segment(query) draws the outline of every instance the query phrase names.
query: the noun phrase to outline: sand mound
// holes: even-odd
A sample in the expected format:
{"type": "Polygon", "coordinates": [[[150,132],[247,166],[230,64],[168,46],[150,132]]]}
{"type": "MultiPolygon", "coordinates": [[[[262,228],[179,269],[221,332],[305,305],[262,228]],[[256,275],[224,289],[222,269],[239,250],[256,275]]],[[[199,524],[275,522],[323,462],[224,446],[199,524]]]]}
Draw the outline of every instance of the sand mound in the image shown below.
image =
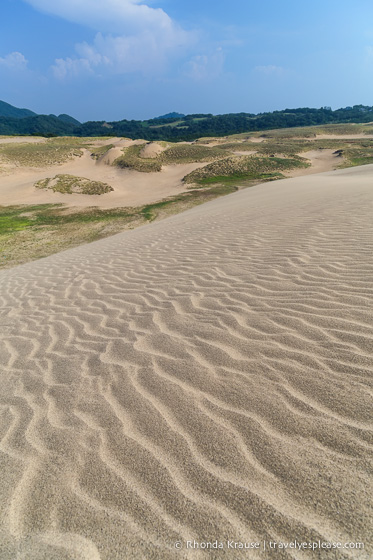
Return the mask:
{"type": "Polygon", "coordinates": [[[115,160],[122,155],[123,155],[123,152],[122,147],[117,147],[117,146],[110,149],[103,155],[99,158],[98,157],[97,163],[99,164],[112,165],[115,160]]]}
{"type": "Polygon", "coordinates": [[[66,194],[100,195],[114,190],[112,187],[106,183],[98,181],[93,181],[89,179],[68,174],[59,174],[52,178],[43,179],[35,183],[35,187],[39,189],[45,189],[66,194]]]}
{"type": "Polygon", "coordinates": [[[372,412],[373,270],[372,223],[371,217],[373,165],[331,173],[284,180],[244,190],[157,223],[0,273],[1,304],[0,355],[3,370],[0,387],[1,419],[0,553],[2,559],[53,560],[204,559],[208,554],[187,544],[219,541],[223,547],[207,556],[216,559],[347,560],[372,558],[371,535],[372,412]],[[295,542],[350,543],[346,549],[270,550],[268,542],[295,542]],[[229,548],[228,542],[260,543],[249,551],[229,548]]]}
{"type": "Polygon", "coordinates": [[[165,150],[166,148],[155,142],[150,142],[145,145],[142,149],[139,154],[139,157],[144,158],[155,158],[165,150]]]}

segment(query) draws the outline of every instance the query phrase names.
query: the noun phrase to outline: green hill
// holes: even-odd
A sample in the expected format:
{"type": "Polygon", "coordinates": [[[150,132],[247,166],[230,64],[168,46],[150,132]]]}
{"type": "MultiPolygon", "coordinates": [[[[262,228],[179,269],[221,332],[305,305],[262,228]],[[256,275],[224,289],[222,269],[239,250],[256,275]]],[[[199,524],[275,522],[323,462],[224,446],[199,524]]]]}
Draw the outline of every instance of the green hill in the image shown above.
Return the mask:
{"type": "MultiPolygon", "coordinates": [[[[324,125],[333,125],[349,123],[373,123],[373,107],[360,105],[333,110],[329,107],[288,109],[258,114],[246,113],[232,113],[220,115],[204,114],[194,114],[184,116],[178,113],[170,113],[161,117],[144,121],[126,120],[108,122],[104,121],[91,121],[82,124],[68,115],[36,115],[23,109],[18,109],[0,101],[0,135],[20,135],[71,136],[87,137],[98,136],[111,136],[128,137],[133,139],[140,138],[150,141],[156,140],[175,141],[191,141],[204,137],[226,136],[235,134],[259,132],[277,129],[293,129],[299,127],[310,127],[324,125]],[[1,108],[8,113],[13,112],[13,116],[1,114],[1,108]],[[32,114],[23,114],[22,110],[32,114]]],[[[316,133],[310,130],[310,136],[316,133]]]]}
{"type": "Polygon", "coordinates": [[[30,110],[26,109],[21,109],[13,106],[3,101],[0,101],[0,117],[7,117],[21,119],[26,117],[37,116],[35,115],[37,114],[30,110]]]}
{"type": "Polygon", "coordinates": [[[65,114],[59,114],[57,118],[64,122],[78,126],[81,124],[78,120],[74,118],[69,115],[65,114]]]}
{"type": "Polygon", "coordinates": [[[54,116],[40,115],[21,118],[14,118],[0,117],[0,135],[29,135],[52,136],[65,136],[74,135],[75,125],[65,122],[54,116]]]}

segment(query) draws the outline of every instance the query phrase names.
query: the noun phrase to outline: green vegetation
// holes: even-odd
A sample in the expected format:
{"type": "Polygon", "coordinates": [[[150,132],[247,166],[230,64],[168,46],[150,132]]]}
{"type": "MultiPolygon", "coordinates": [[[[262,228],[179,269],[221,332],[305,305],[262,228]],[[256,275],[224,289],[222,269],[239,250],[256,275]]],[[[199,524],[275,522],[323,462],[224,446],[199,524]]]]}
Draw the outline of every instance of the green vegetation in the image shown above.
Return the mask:
{"type": "Polygon", "coordinates": [[[222,151],[216,148],[193,144],[177,144],[169,148],[157,157],[165,164],[189,163],[196,162],[207,162],[222,158],[222,151]]]}
{"type": "Polygon", "coordinates": [[[114,144],[108,144],[103,146],[92,148],[90,149],[92,158],[97,160],[106,154],[110,149],[114,148],[114,144]]]}
{"type": "Polygon", "coordinates": [[[56,138],[34,143],[8,143],[0,144],[0,160],[6,163],[16,164],[21,166],[42,167],[63,163],[74,157],[83,155],[81,148],[89,145],[87,139],[73,138],[56,138]]]}
{"type": "Polygon", "coordinates": [[[246,181],[281,178],[279,172],[296,168],[308,167],[309,164],[300,158],[268,158],[252,156],[233,156],[212,163],[204,167],[195,170],[184,177],[184,182],[190,184],[195,184],[204,185],[208,183],[220,183],[222,182],[231,184],[244,180],[246,181]]]}
{"type": "Polygon", "coordinates": [[[340,154],[344,157],[344,161],[341,167],[348,167],[353,166],[364,165],[373,163],[373,141],[364,141],[359,144],[357,143],[346,143],[342,149],[340,149],[340,154]]]}
{"type": "MultiPolygon", "coordinates": [[[[4,208],[0,216],[0,235],[3,235],[15,232],[20,231],[30,226],[32,222],[26,215],[22,214],[16,209],[12,207],[8,208],[4,208]]],[[[28,212],[30,207],[27,207],[28,212]]]]}
{"type": "MultiPolygon", "coordinates": [[[[204,167],[200,167],[184,177],[187,192],[136,208],[118,208],[103,210],[96,208],[74,209],[59,205],[17,206],[0,208],[0,266],[7,267],[51,254],[64,249],[101,238],[181,211],[216,197],[265,181],[281,179],[288,170],[308,167],[306,160],[298,155],[311,150],[324,149],[333,150],[340,167],[373,163],[373,140],[368,138],[354,139],[340,139],[317,138],[311,135],[310,129],[303,129],[303,138],[299,129],[294,136],[285,131],[272,131],[260,142],[252,142],[249,138],[258,137],[259,133],[234,135],[216,140],[217,145],[211,146],[203,139],[192,144],[157,142],[165,149],[158,154],[156,147],[144,152],[145,142],[128,147],[114,163],[119,166],[148,172],[161,170],[163,164],[205,162],[204,167]],[[232,155],[233,151],[241,152],[255,150],[257,155],[232,155]],[[155,157],[141,157],[146,153],[155,157]]],[[[89,149],[93,157],[100,157],[115,145],[93,145],[94,138],[60,137],[33,143],[0,143],[0,158],[5,164],[46,166],[67,161],[72,157],[81,156],[83,147],[89,149]]],[[[63,193],[103,194],[113,189],[106,183],[66,174],[58,174],[38,181],[35,187],[63,193]]],[[[351,124],[347,128],[337,127],[341,134],[356,133],[357,129],[351,124]]],[[[371,129],[371,125],[358,125],[358,131],[371,129]]],[[[329,128],[323,126],[324,132],[329,132],[329,128]]]]}
{"type": "Polygon", "coordinates": [[[48,178],[37,181],[34,186],[41,189],[48,189],[57,192],[69,194],[75,193],[89,195],[100,195],[114,190],[109,184],[98,181],[94,181],[86,178],[67,174],[59,174],[52,178],[48,178]]]}
{"type": "Polygon", "coordinates": [[[228,142],[220,144],[215,148],[216,150],[241,151],[257,151],[258,149],[258,143],[251,142],[247,141],[239,142],[235,141],[237,142],[228,142]]]}
{"type": "Polygon", "coordinates": [[[290,156],[294,157],[296,154],[313,149],[315,145],[312,141],[300,139],[290,139],[274,140],[270,139],[270,140],[257,144],[257,150],[259,154],[266,155],[270,155],[274,154],[279,155],[290,156]]]}
{"type": "Polygon", "coordinates": [[[304,137],[305,133],[300,127],[309,127],[308,136],[313,137],[321,132],[328,134],[372,133],[373,107],[361,105],[351,107],[341,108],[334,111],[329,107],[288,109],[260,114],[244,113],[219,115],[205,114],[183,115],[143,121],[123,120],[115,122],[95,121],[80,124],[68,116],[40,115],[15,118],[10,116],[0,117],[0,134],[13,135],[36,134],[47,136],[72,136],[87,137],[107,135],[132,138],[143,138],[148,141],[160,140],[175,141],[189,141],[209,137],[221,137],[234,134],[243,134],[267,131],[266,137],[287,137],[300,135],[304,137]]]}
{"type": "Polygon", "coordinates": [[[124,149],[123,155],[117,158],[112,164],[122,168],[127,168],[142,172],[157,172],[161,171],[162,167],[162,163],[155,158],[146,158],[140,157],[140,153],[142,149],[147,143],[142,144],[134,145],[124,149]]]}
{"type": "Polygon", "coordinates": [[[13,106],[3,101],[0,101],[0,116],[5,117],[17,118],[21,118],[33,116],[36,116],[36,113],[27,109],[21,109],[13,106]]]}
{"type": "Polygon", "coordinates": [[[217,197],[229,194],[237,189],[233,186],[214,186],[210,188],[186,192],[155,203],[136,208],[118,208],[103,210],[96,208],[89,208],[78,211],[66,211],[65,205],[51,204],[24,206],[0,207],[0,267],[10,267],[52,254],[62,250],[99,239],[146,223],[187,209],[217,197]]]}
{"type": "Polygon", "coordinates": [[[166,149],[154,157],[150,158],[145,158],[141,153],[146,143],[128,147],[123,150],[123,155],[117,158],[113,164],[122,168],[128,168],[143,172],[156,172],[161,171],[162,165],[198,162],[207,162],[222,158],[222,151],[216,148],[208,147],[199,145],[181,144],[176,144],[166,149]]]}
{"type": "MultiPolygon", "coordinates": [[[[261,173],[256,175],[244,174],[237,173],[229,175],[218,175],[211,177],[207,177],[196,180],[196,184],[205,187],[212,184],[226,185],[245,187],[251,186],[265,181],[266,182],[285,178],[284,174],[277,172],[272,173],[261,173]]],[[[196,185],[193,186],[196,188],[196,185]]]]}
{"type": "Polygon", "coordinates": [[[373,163],[373,154],[372,156],[366,157],[357,157],[350,160],[348,165],[343,166],[345,167],[356,166],[371,164],[373,163]]]}

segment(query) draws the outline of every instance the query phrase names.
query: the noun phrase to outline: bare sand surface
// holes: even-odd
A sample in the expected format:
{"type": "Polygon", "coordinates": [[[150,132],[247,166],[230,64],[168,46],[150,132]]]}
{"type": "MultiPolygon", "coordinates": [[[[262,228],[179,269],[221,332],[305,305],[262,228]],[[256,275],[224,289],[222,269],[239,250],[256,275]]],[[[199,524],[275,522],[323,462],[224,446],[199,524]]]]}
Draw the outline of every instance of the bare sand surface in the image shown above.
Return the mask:
{"type": "Polygon", "coordinates": [[[136,206],[158,201],[163,198],[186,191],[186,187],[182,180],[185,175],[207,163],[196,163],[164,166],[161,172],[153,173],[145,173],[122,169],[108,164],[121,155],[121,147],[114,147],[98,161],[92,159],[88,150],[84,150],[83,155],[65,163],[40,169],[30,168],[12,168],[7,175],[2,175],[0,179],[0,205],[31,204],[62,203],[68,206],[81,207],[95,206],[101,208],[136,206]],[[35,182],[48,177],[52,178],[58,174],[69,174],[107,183],[113,187],[114,191],[101,195],[66,194],[35,188],[35,182]]]}
{"type": "Polygon", "coordinates": [[[140,153],[140,157],[147,158],[154,158],[156,157],[163,152],[166,148],[160,144],[156,142],[148,142],[142,149],[140,153]]]}
{"type": "Polygon", "coordinates": [[[258,152],[254,150],[247,151],[243,150],[241,151],[235,151],[231,152],[234,153],[236,155],[241,155],[245,156],[254,155],[258,152]]]}
{"type": "Polygon", "coordinates": [[[337,154],[335,149],[317,149],[297,154],[301,157],[307,159],[311,166],[307,168],[296,168],[292,170],[281,172],[288,177],[298,177],[306,175],[322,173],[325,172],[335,170],[343,163],[343,158],[337,154]]]}
{"type": "Polygon", "coordinates": [[[372,559],[372,498],[373,238],[372,234],[373,170],[371,166],[278,181],[243,190],[158,222],[0,273],[0,360],[3,368],[0,387],[0,454],[2,478],[0,489],[0,559],[9,560],[239,559],[322,560],[372,559]],[[270,542],[295,542],[348,543],[349,548],[305,550],[270,548],[270,542]],[[223,548],[209,552],[196,548],[194,542],[222,542],[223,548]],[[243,551],[229,547],[228,542],[260,543],[260,548],[243,551]]]}

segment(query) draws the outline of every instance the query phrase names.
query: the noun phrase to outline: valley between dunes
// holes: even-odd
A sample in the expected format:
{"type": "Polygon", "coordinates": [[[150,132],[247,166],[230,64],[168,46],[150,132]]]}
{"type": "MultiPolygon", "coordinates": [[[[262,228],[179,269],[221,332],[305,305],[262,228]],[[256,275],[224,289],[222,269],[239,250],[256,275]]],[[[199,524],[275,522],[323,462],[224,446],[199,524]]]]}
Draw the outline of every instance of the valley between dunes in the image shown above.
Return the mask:
{"type": "MultiPolygon", "coordinates": [[[[122,169],[112,165],[115,159],[121,155],[122,149],[140,142],[120,139],[111,139],[95,142],[98,146],[113,145],[107,154],[97,160],[92,159],[90,150],[83,148],[82,154],[61,164],[50,165],[41,167],[29,167],[12,163],[4,164],[0,176],[0,205],[8,205],[63,204],[70,207],[84,208],[92,206],[105,209],[118,207],[139,206],[157,201],[186,191],[182,178],[190,172],[207,164],[199,162],[164,165],[161,172],[144,173],[131,169],[122,169]],[[60,174],[66,173],[87,178],[91,180],[108,183],[114,190],[104,195],[85,195],[79,194],[67,195],[63,193],[39,189],[34,186],[37,181],[60,174]]],[[[342,162],[334,153],[333,148],[324,150],[310,150],[302,155],[310,164],[309,168],[284,172],[286,176],[295,176],[332,170],[342,162]]],[[[35,138],[0,138],[0,145],[10,143],[14,144],[35,143],[35,138]]],[[[255,154],[256,152],[236,152],[238,154],[255,154]]]]}

